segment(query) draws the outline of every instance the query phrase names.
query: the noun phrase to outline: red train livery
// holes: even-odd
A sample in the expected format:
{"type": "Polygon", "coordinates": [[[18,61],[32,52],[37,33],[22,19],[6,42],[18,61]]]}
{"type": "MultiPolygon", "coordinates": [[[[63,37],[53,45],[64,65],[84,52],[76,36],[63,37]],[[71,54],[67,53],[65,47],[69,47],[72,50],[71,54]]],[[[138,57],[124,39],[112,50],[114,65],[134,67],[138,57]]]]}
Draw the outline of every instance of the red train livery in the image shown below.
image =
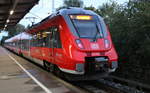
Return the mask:
{"type": "Polygon", "coordinates": [[[60,74],[68,78],[74,79],[90,79],[94,77],[104,76],[104,75],[115,71],[118,66],[118,57],[113,44],[111,38],[109,31],[103,20],[100,16],[93,12],[89,10],[85,10],[80,8],[69,8],[65,9],[60,10],[56,13],[49,16],[43,20],[39,23],[33,26],[27,30],[13,37],[6,40],[5,41],[5,47],[6,47],[13,51],[38,63],[42,65],[48,70],[55,73],[60,74]]]}

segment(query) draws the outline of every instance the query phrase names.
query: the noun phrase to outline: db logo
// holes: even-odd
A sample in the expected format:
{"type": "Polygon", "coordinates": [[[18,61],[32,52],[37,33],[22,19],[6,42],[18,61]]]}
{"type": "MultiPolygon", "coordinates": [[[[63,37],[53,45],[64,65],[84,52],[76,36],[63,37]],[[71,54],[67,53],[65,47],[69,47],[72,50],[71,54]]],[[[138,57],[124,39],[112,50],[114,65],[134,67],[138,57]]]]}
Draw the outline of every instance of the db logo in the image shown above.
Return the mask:
{"type": "Polygon", "coordinates": [[[99,45],[97,44],[91,44],[91,48],[94,49],[99,49],[99,45]]]}

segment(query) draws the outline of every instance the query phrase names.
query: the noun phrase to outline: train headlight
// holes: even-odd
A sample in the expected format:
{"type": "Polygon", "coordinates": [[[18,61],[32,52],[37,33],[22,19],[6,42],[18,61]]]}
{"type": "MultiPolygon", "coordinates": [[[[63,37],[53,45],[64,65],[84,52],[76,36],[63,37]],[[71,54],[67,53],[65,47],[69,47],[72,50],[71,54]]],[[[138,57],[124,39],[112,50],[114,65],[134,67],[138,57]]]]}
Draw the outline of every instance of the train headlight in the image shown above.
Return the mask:
{"type": "Polygon", "coordinates": [[[110,46],[109,42],[110,44],[109,40],[106,39],[104,40],[105,44],[105,48],[109,48],[109,44],[110,46]]]}
{"type": "Polygon", "coordinates": [[[78,47],[82,49],[84,49],[84,47],[82,43],[78,38],[76,41],[78,47]]]}

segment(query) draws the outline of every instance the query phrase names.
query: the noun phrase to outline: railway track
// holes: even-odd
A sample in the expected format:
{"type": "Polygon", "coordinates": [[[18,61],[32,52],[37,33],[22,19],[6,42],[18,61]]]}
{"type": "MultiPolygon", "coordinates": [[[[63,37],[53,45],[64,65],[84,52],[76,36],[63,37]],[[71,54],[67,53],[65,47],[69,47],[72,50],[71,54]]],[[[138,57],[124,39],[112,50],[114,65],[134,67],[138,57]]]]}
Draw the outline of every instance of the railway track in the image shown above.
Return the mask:
{"type": "Polygon", "coordinates": [[[91,93],[147,93],[149,92],[145,92],[142,90],[136,89],[138,88],[128,86],[122,83],[114,82],[111,77],[111,79],[106,78],[108,79],[101,79],[93,81],[85,81],[75,82],[71,82],[72,84],[83,89],[85,89],[85,90],[90,92],[91,93]]]}
{"type": "Polygon", "coordinates": [[[87,91],[91,93],[124,93],[122,92],[121,92],[113,88],[109,87],[106,85],[104,85],[95,80],[96,81],[81,81],[77,83],[75,82],[71,83],[74,85],[81,88],[81,89],[85,89],[87,91]]]}
{"type": "Polygon", "coordinates": [[[117,83],[121,83],[121,84],[135,88],[141,91],[144,91],[146,93],[150,93],[150,85],[141,83],[136,81],[126,79],[115,76],[111,76],[106,80],[110,80],[113,81],[117,83]]]}
{"type": "Polygon", "coordinates": [[[97,80],[102,84],[106,85],[120,91],[120,92],[127,93],[146,93],[133,87],[128,86],[123,84],[124,83],[118,83],[117,81],[117,83],[111,80],[101,79],[97,80]]]}

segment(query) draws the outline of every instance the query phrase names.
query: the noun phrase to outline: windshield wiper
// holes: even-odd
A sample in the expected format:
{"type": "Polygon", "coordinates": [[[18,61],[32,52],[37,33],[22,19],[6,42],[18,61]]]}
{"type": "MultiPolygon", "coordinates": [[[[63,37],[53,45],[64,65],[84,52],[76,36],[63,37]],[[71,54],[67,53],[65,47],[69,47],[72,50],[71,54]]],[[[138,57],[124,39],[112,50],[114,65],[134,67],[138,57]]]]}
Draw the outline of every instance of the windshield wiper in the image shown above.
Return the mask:
{"type": "Polygon", "coordinates": [[[100,34],[99,30],[98,23],[96,23],[96,27],[97,29],[96,33],[93,38],[93,42],[96,42],[97,38],[97,35],[100,34]]]}

